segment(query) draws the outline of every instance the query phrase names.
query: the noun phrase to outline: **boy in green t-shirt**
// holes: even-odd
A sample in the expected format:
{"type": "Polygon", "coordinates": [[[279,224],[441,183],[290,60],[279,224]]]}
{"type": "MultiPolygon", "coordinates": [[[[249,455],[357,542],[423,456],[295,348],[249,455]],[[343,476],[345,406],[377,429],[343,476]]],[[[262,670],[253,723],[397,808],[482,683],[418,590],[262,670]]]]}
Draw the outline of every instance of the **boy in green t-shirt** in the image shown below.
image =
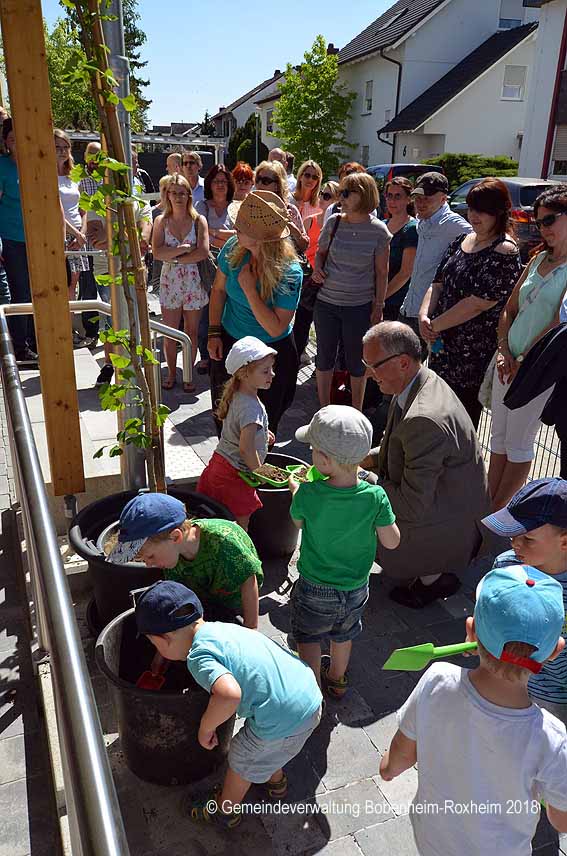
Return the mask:
{"type": "Polygon", "coordinates": [[[258,591],[263,582],[262,566],[252,541],[245,531],[236,522],[220,519],[188,519],[184,504],[173,497],[158,492],[138,495],[126,505],[121,515],[118,542],[108,559],[119,564],[137,559],[149,566],[163,569],[167,579],[174,580],[188,586],[209,606],[217,606],[233,612],[242,612],[245,627],[256,630],[258,623],[258,591]]]}
{"type": "Polygon", "coordinates": [[[347,688],[346,672],[354,639],[362,630],[361,617],[368,599],[368,580],[376,552],[376,535],[386,549],[396,549],[401,539],[390,503],[383,488],[358,480],[358,465],[368,454],[372,444],[372,427],[368,419],[353,407],[330,405],[319,410],[308,425],[297,430],[295,439],[312,445],[314,466],[329,479],[299,485],[291,476],[289,485],[293,495],[291,516],[302,535],[298,567],[300,575],[291,595],[291,626],[300,657],[310,665],[329,696],[336,699],[343,698],[347,688]],[[329,637],[331,654],[329,667],[321,669],[321,641],[329,637]]]}

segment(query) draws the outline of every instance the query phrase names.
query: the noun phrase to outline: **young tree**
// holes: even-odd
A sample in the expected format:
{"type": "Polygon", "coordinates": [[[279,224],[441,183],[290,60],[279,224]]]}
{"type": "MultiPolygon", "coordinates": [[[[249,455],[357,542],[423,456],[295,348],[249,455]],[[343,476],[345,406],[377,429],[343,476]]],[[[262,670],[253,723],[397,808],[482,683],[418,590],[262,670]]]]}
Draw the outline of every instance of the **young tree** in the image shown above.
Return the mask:
{"type": "Polygon", "coordinates": [[[325,176],[336,174],[340,161],[348,157],[345,148],[355,148],[346,138],[346,124],[350,116],[351,105],[356,97],[355,93],[349,91],[345,85],[338,82],[338,60],[336,55],[327,53],[325,40],[320,34],[315,40],[311,49],[304,54],[304,61],[296,70],[288,63],[283,81],[279,85],[280,97],[275,106],[273,117],[275,131],[273,135],[281,139],[284,147],[295,155],[297,164],[310,158],[319,162],[325,176]]]}
{"type": "Polygon", "coordinates": [[[200,127],[201,135],[211,137],[215,136],[215,126],[207,109],[200,127]]]}

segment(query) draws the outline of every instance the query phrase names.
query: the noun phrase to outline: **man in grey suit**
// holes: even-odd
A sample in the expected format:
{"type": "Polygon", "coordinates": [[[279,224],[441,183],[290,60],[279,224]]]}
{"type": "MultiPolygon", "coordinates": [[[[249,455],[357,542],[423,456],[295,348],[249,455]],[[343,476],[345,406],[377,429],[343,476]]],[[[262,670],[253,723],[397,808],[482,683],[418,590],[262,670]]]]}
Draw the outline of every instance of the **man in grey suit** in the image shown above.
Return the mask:
{"type": "Polygon", "coordinates": [[[375,471],[391,502],[401,534],[400,546],[394,551],[381,551],[377,559],[386,574],[402,582],[390,592],[390,597],[397,602],[413,608],[421,608],[437,599],[452,595],[461,586],[457,574],[463,572],[481,544],[479,520],[491,511],[485,469],[475,430],[465,409],[448,385],[432,371],[422,366],[420,340],[410,327],[399,322],[384,322],[371,328],[363,337],[363,358],[368,372],[385,395],[393,395],[384,436],[379,450],[362,464],[375,471]]]}

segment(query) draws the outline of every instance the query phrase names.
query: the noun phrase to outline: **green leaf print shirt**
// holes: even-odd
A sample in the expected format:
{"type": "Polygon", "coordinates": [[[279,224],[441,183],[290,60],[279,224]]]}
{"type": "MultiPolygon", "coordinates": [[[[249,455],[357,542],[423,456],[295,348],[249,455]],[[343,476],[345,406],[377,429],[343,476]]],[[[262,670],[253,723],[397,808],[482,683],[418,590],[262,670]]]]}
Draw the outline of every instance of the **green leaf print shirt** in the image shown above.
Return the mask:
{"type": "Polygon", "coordinates": [[[263,582],[263,573],[261,563],[253,543],[247,533],[237,523],[221,519],[196,519],[191,522],[200,529],[199,549],[195,557],[191,560],[180,557],[176,566],[165,571],[167,579],[174,580],[187,586],[206,602],[215,602],[224,606],[236,609],[241,608],[240,588],[251,575],[256,575],[259,590],[263,582]]]}

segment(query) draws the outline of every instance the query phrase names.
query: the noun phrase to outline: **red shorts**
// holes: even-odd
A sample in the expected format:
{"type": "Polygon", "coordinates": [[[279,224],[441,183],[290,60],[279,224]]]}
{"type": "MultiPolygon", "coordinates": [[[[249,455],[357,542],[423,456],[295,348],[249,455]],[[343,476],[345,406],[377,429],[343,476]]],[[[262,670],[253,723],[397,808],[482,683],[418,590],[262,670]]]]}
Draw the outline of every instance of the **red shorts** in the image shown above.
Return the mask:
{"type": "Polygon", "coordinates": [[[226,506],[235,517],[245,517],[262,507],[262,503],[255,489],[246,484],[240,477],[237,469],[233,466],[222,456],[215,452],[206,468],[201,475],[197,487],[197,491],[204,494],[226,506]]]}

